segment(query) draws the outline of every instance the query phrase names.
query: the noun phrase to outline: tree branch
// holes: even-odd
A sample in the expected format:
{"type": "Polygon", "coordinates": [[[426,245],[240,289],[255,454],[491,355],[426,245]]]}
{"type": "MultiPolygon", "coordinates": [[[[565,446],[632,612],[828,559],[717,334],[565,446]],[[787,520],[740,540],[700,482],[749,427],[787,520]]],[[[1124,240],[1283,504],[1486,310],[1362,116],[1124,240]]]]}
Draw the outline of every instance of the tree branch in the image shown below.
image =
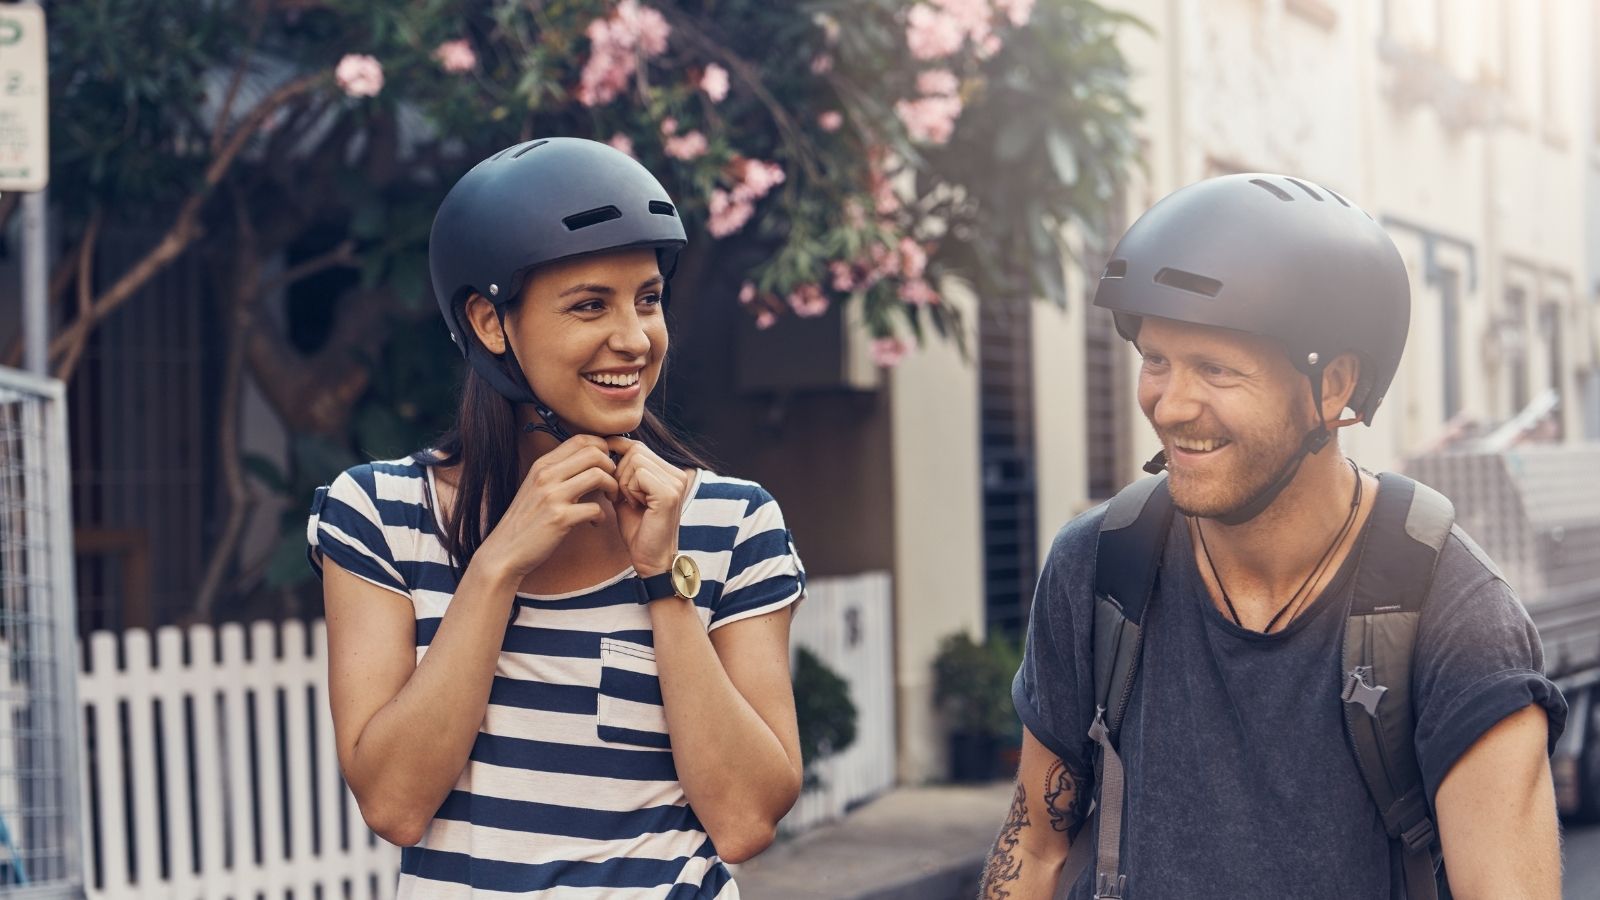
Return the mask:
{"type": "Polygon", "coordinates": [[[346,240],[327,253],[303,262],[280,273],[263,283],[260,290],[260,295],[270,295],[280,289],[319,272],[335,267],[354,267],[359,265],[359,259],[355,253],[355,242],[346,240]]]}
{"type": "Polygon", "coordinates": [[[222,103],[211,131],[212,137],[210,146],[213,153],[217,152],[242,81],[264,26],[267,15],[267,4],[261,0],[257,0],[253,3],[255,15],[238,63],[235,67],[222,103]]]}
{"type": "MultiPolygon", "coordinates": [[[[83,237],[76,252],[76,284],[79,316],[87,315],[91,310],[94,283],[93,274],[93,265],[100,232],[104,221],[103,207],[96,207],[91,214],[83,237]]],[[[89,334],[86,330],[68,347],[59,368],[70,377],[87,345],[89,334]]]]}
{"type": "Polygon", "coordinates": [[[244,367],[243,337],[247,318],[241,312],[256,303],[261,289],[259,246],[243,200],[235,197],[234,208],[238,236],[233,283],[229,291],[227,345],[217,436],[219,460],[227,493],[228,515],[221,535],[213,548],[195,599],[194,611],[201,621],[209,620],[224,578],[234,562],[249,516],[255,505],[253,495],[245,480],[239,453],[240,406],[242,399],[242,378],[244,367]]]}
{"type": "MultiPolygon", "coordinates": [[[[313,73],[294,80],[280,87],[258,104],[224,144],[221,151],[207,168],[202,185],[182,205],[173,223],[153,249],[93,302],[88,315],[81,315],[50,344],[50,355],[76,364],[76,355],[72,350],[99,322],[133,296],[141,288],[185,251],[204,231],[198,219],[204,204],[242,151],[248,140],[278,107],[315,86],[324,77],[322,73],[313,73]]],[[[55,375],[64,380],[71,378],[72,365],[60,365],[55,375]]]]}

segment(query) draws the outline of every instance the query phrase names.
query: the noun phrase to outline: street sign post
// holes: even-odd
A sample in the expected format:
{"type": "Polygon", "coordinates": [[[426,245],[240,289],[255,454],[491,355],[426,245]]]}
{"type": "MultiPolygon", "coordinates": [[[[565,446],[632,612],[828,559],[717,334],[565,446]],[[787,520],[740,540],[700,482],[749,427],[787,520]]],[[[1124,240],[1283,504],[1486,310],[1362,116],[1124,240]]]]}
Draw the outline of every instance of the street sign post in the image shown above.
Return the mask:
{"type": "Polygon", "coordinates": [[[46,44],[45,19],[42,7],[30,4],[0,4],[0,192],[35,192],[44,189],[48,179],[48,136],[46,44]]]}

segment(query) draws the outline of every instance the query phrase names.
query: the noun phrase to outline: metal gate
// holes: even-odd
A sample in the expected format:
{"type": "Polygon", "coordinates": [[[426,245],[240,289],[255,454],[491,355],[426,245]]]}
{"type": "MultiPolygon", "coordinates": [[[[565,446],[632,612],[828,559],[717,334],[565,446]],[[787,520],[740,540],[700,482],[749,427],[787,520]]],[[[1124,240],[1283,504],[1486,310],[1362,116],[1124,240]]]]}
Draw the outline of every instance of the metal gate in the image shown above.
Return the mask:
{"type": "Polygon", "coordinates": [[[76,686],[77,655],[64,387],[59,382],[0,366],[0,893],[8,897],[81,897],[83,868],[76,686]]]}

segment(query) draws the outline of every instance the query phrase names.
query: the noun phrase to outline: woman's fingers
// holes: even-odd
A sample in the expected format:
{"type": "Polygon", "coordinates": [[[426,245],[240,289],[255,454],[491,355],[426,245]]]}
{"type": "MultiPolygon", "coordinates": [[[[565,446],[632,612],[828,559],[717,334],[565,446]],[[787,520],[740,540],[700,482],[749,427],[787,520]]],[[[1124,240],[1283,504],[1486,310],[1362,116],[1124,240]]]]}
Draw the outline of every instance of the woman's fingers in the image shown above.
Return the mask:
{"type": "Polygon", "coordinates": [[[613,474],[617,467],[606,450],[601,446],[587,443],[573,448],[560,458],[554,456],[560,449],[546,456],[535,466],[536,478],[546,485],[560,484],[588,469],[596,469],[613,474]]]}
{"type": "Polygon", "coordinates": [[[552,492],[552,496],[576,505],[576,501],[592,492],[599,491],[603,493],[609,498],[615,498],[619,490],[617,479],[610,473],[597,467],[591,467],[565,480],[552,492]]]}

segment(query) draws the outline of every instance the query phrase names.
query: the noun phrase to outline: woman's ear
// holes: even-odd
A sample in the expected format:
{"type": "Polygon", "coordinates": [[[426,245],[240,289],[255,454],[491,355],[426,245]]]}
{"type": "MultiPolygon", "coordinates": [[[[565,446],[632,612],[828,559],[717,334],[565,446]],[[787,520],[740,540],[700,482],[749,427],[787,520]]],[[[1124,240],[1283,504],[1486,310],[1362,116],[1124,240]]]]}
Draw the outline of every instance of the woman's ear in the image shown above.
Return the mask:
{"type": "Polygon", "coordinates": [[[1331,423],[1340,419],[1345,409],[1351,405],[1354,393],[1359,383],[1360,369],[1360,360],[1354,353],[1340,353],[1322,371],[1322,414],[1324,421],[1331,423]]]}
{"type": "Polygon", "coordinates": [[[506,349],[506,338],[497,314],[492,304],[479,293],[473,292],[465,302],[464,309],[466,319],[481,344],[491,353],[495,355],[503,354],[506,349]]]}

